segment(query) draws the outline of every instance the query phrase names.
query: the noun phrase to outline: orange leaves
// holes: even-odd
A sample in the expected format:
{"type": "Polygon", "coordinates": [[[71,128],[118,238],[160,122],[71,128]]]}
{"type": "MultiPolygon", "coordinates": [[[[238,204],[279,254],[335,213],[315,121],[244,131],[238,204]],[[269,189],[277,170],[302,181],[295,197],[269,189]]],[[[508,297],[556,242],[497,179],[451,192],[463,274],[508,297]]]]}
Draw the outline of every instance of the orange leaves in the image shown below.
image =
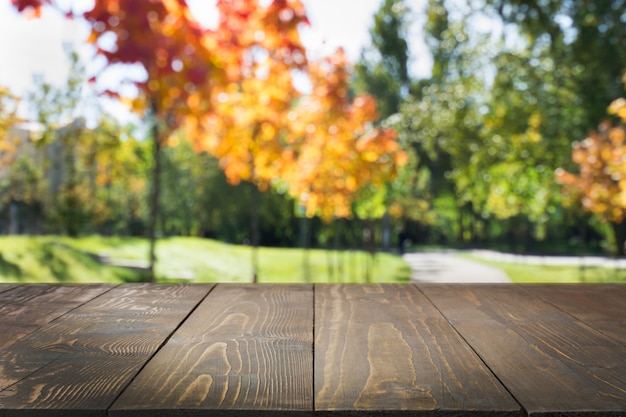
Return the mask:
{"type": "Polygon", "coordinates": [[[266,6],[262,6],[258,0],[217,0],[217,6],[219,13],[218,25],[212,36],[214,43],[219,46],[219,55],[230,82],[255,75],[250,74],[259,58],[268,57],[273,63],[285,65],[291,68],[304,67],[306,63],[306,55],[305,50],[300,41],[298,30],[299,25],[308,23],[303,4],[298,0],[275,0],[266,6]]]}
{"type": "Polygon", "coordinates": [[[612,114],[617,115],[622,121],[626,123],[626,99],[622,98],[619,98],[612,102],[609,108],[609,113],[612,114]]]}
{"type": "MultiPolygon", "coordinates": [[[[309,216],[319,214],[328,219],[351,216],[351,203],[363,187],[382,186],[395,176],[397,167],[406,162],[407,156],[400,148],[392,130],[373,126],[378,118],[374,99],[364,94],[353,99],[349,96],[350,67],[342,50],[327,58],[309,65],[298,31],[299,26],[309,23],[301,0],[217,0],[219,19],[215,30],[204,30],[193,18],[184,0],[95,0],[94,8],[83,16],[92,26],[90,40],[110,65],[140,63],[145,69],[147,79],[135,82],[142,95],[126,102],[137,113],[149,110],[158,122],[159,139],[163,144],[179,126],[184,126],[196,149],[210,152],[217,157],[230,182],[250,181],[265,190],[279,177],[290,189],[290,193],[304,205],[309,216]],[[293,84],[293,70],[308,71],[312,86],[311,95],[302,99],[293,84]]],[[[32,4],[38,7],[47,1],[12,1],[19,8],[32,4]]]]}
{"type": "Polygon", "coordinates": [[[231,184],[244,180],[253,182],[262,189],[268,188],[274,179],[281,176],[286,167],[294,158],[289,146],[289,112],[299,95],[294,86],[291,72],[303,66],[306,62],[304,48],[300,42],[297,26],[307,22],[303,7],[299,0],[276,0],[263,8],[257,0],[218,0],[217,5],[220,15],[217,29],[213,33],[216,44],[221,46],[220,57],[225,65],[228,82],[221,85],[214,85],[208,98],[210,111],[205,113],[195,112],[196,119],[187,125],[195,132],[192,136],[197,149],[208,151],[220,159],[220,164],[231,184]]]}
{"type": "Polygon", "coordinates": [[[395,175],[397,167],[406,159],[406,155],[400,150],[393,130],[372,126],[378,117],[374,98],[366,95],[357,96],[352,102],[348,96],[349,66],[342,49],[332,56],[311,64],[309,71],[313,87],[311,96],[303,99],[291,117],[293,134],[301,139],[298,150],[298,157],[286,179],[290,186],[290,192],[305,208],[308,216],[319,214],[325,221],[337,217],[351,217],[351,205],[360,189],[367,186],[381,186],[395,175]]]}
{"type": "Polygon", "coordinates": [[[612,222],[621,223],[626,214],[626,145],[624,141],[626,137],[624,126],[613,127],[605,121],[600,127],[599,131],[592,131],[584,141],[573,143],[572,160],[579,165],[579,172],[577,176],[562,169],[557,169],[556,174],[557,181],[565,186],[565,192],[573,195],[581,200],[584,209],[597,214],[612,222]]]}
{"type": "Polygon", "coordinates": [[[253,182],[263,188],[267,188],[273,179],[282,175],[285,166],[292,158],[292,154],[286,146],[284,139],[289,135],[288,126],[288,113],[293,102],[298,95],[292,84],[289,68],[283,65],[271,65],[266,60],[257,67],[265,69],[262,80],[254,76],[242,79],[240,83],[232,83],[223,88],[216,88],[211,97],[211,111],[199,119],[200,133],[196,136],[196,147],[211,153],[219,159],[229,181],[235,183],[245,180],[253,182]]]}

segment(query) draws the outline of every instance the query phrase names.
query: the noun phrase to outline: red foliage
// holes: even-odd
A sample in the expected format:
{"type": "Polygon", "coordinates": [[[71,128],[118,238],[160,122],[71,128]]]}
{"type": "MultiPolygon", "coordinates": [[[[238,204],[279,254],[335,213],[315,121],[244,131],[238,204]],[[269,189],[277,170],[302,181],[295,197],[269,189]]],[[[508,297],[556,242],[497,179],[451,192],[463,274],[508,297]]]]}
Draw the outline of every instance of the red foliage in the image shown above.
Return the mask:
{"type": "Polygon", "coordinates": [[[30,16],[39,17],[40,15],[42,6],[47,4],[51,4],[51,0],[11,0],[11,2],[17,9],[20,13],[24,12],[32,14],[30,16]]]}

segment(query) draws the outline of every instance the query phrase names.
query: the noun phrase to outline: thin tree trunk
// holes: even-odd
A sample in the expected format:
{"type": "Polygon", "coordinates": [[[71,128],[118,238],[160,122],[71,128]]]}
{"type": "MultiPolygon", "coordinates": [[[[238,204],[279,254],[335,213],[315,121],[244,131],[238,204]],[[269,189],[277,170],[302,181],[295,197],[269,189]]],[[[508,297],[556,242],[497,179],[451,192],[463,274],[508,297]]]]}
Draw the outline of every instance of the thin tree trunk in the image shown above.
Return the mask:
{"type": "Polygon", "coordinates": [[[259,268],[259,231],[260,227],[259,216],[260,192],[255,184],[252,182],[252,203],[250,207],[250,222],[251,250],[252,280],[253,284],[258,282],[259,268]]]}
{"type": "Polygon", "coordinates": [[[388,210],[386,210],[383,216],[382,221],[382,243],[383,251],[387,253],[391,253],[391,218],[388,210]]]}
{"type": "Polygon", "coordinates": [[[150,214],[148,230],[148,236],[150,241],[149,246],[149,256],[148,279],[151,283],[156,281],[155,269],[156,259],[156,232],[159,213],[160,188],[161,176],[161,145],[159,135],[159,127],[156,118],[156,106],[154,103],[152,107],[153,123],[152,129],[153,143],[153,156],[152,187],[149,203],[150,207],[150,214]]]}
{"type": "Polygon", "coordinates": [[[304,214],[300,219],[300,245],[303,251],[303,268],[304,282],[311,282],[310,250],[309,233],[309,220],[304,214]]]}
{"type": "Polygon", "coordinates": [[[335,237],[334,251],[336,260],[337,281],[342,283],[346,281],[342,255],[345,249],[345,246],[342,241],[343,232],[345,227],[345,221],[342,219],[338,219],[338,226],[339,226],[337,235],[335,237]]]}
{"type": "Polygon", "coordinates": [[[615,245],[614,252],[615,256],[620,257],[626,255],[626,222],[616,223],[612,222],[611,226],[614,236],[615,245]]]}
{"type": "MultiPolygon", "coordinates": [[[[258,283],[259,267],[259,258],[258,251],[259,247],[260,225],[259,215],[260,197],[260,193],[257,182],[256,174],[255,157],[254,152],[250,152],[250,169],[251,167],[250,181],[252,188],[250,212],[250,231],[252,278],[253,283],[258,283]]],[[[260,124],[256,122],[253,132],[253,140],[256,142],[260,129],[260,124]]]]}

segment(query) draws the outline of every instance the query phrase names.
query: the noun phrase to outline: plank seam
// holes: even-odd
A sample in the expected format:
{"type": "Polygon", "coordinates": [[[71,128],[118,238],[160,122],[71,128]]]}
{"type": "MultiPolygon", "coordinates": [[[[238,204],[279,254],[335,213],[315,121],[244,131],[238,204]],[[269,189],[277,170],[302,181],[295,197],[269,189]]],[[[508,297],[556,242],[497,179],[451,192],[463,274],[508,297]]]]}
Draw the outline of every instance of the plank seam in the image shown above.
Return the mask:
{"type": "MultiPolygon", "coordinates": [[[[51,320],[41,325],[27,334],[23,336],[20,340],[31,335],[36,332],[40,330],[44,327],[55,322],[70,313],[92,301],[100,297],[122,284],[112,286],[107,290],[86,301],[63,313],[51,320]]],[[[1,389],[0,388],[0,393],[8,390],[14,386],[29,378],[33,375],[40,371],[44,368],[58,361],[62,355],[60,352],[56,357],[40,367],[25,375],[17,381],[1,389]]],[[[11,290],[19,288],[17,286],[11,289],[11,290]]]]}
{"type": "Polygon", "coordinates": [[[4,293],[17,289],[18,287],[17,285],[13,286],[11,285],[13,284],[2,284],[7,286],[3,288],[0,288],[0,293],[4,293]]]}
{"type": "Polygon", "coordinates": [[[109,405],[106,410],[107,415],[110,415],[110,409],[118,400],[130,385],[135,381],[138,376],[168,342],[173,336],[214,290],[219,284],[214,284],[204,296],[200,299],[171,332],[161,343],[137,371],[132,378],[130,378],[126,385],[121,388],[116,396],[109,405]]]}
{"type": "MultiPolygon", "coordinates": [[[[43,326],[54,323],[58,320],[67,315],[82,307],[91,302],[101,297],[122,285],[123,284],[118,284],[112,286],[108,289],[99,294],[92,298],[80,304],[58,316],[51,320],[47,323],[39,327],[36,331],[42,328],[43,326]]],[[[31,332],[32,333],[35,331],[31,332]]]]}
{"type": "Polygon", "coordinates": [[[316,371],[315,368],[315,361],[316,325],[316,289],[317,285],[312,284],[312,343],[311,347],[312,353],[312,366],[311,370],[312,376],[312,381],[311,386],[312,392],[311,399],[312,403],[311,408],[313,416],[316,414],[316,409],[315,405],[316,401],[315,378],[316,371]]]}
{"type": "Polygon", "coordinates": [[[520,401],[499,377],[492,369],[480,354],[458,330],[454,325],[448,318],[420,287],[419,285],[414,283],[413,286],[417,288],[417,289],[450,325],[463,341],[472,351],[485,366],[494,377],[519,406],[522,413],[529,417],[530,417],[530,413],[525,408],[520,401]]]}

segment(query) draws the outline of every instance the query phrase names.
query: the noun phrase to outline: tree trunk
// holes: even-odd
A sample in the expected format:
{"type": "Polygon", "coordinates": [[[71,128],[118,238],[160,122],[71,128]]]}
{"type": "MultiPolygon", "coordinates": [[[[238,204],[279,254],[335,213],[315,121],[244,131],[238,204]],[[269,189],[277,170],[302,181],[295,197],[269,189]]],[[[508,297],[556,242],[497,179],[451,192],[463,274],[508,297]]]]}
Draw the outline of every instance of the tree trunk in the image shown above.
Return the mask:
{"type": "Polygon", "coordinates": [[[382,245],[383,251],[387,253],[391,252],[391,218],[388,210],[386,210],[382,219],[382,245]]]}
{"type": "Polygon", "coordinates": [[[252,202],[250,206],[250,227],[251,249],[252,280],[253,284],[258,282],[259,266],[259,257],[258,255],[259,245],[260,225],[259,218],[260,192],[255,184],[251,183],[252,188],[251,192],[252,202]]]}
{"type": "Polygon", "coordinates": [[[152,186],[149,204],[150,215],[148,228],[149,246],[148,280],[151,282],[156,282],[155,268],[156,260],[156,232],[159,214],[160,187],[161,177],[161,143],[159,135],[159,127],[156,118],[156,106],[153,104],[152,110],[154,119],[152,128],[153,144],[153,159],[152,182],[152,186]]]}
{"type": "Polygon", "coordinates": [[[311,282],[310,250],[310,241],[309,224],[309,220],[304,214],[300,219],[300,246],[303,251],[303,270],[304,282],[311,282]]]}
{"type": "Polygon", "coordinates": [[[611,223],[612,230],[614,235],[615,244],[614,253],[618,257],[626,255],[626,221],[621,223],[611,223]]]}

